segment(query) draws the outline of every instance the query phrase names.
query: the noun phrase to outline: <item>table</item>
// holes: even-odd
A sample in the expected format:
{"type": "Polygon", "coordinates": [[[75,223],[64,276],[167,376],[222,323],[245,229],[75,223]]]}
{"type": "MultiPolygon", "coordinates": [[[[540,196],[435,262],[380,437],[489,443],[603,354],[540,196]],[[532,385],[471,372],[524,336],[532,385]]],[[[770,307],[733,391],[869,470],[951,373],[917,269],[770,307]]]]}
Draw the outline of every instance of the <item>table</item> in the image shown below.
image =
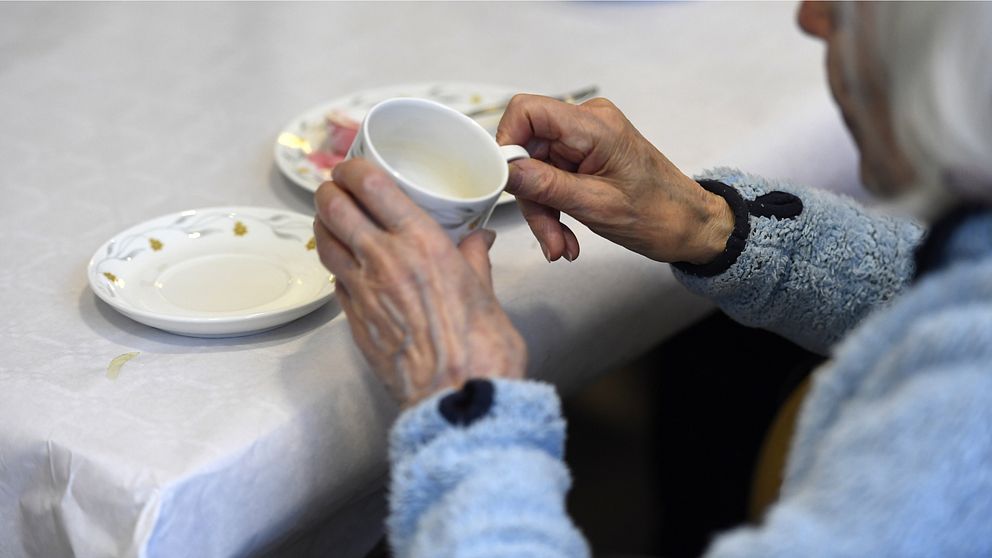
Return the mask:
{"type": "MultiPolygon", "coordinates": [[[[248,338],[209,340],[177,337],[132,322],[97,300],[85,282],[85,265],[98,244],[130,225],[170,211],[242,203],[312,211],[310,196],[281,178],[271,162],[274,136],[288,118],[326,99],[361,88],[400,82],[446,80],[511,84],[527,91],[554,93],[595,82],[682,169],[692,172],[720,163],[845,191],[856,185],[854,152],[829,99],[822,70],[822,47],[796,30],[793,4],[418,4],[6,4],[0,5],[0,140],[3,222],[0,226],[0,308],[0,557],[120,556],[363,555],[382,532],[385,436],[397,410],[366,368],[334,303],[283,328],[248,338]],[[110,359],[130,351],[141,352],[114,381],[105,374],[110,359]]],[[[547,264],[514,207],[499,209],[492,223],[500,235],[492,252],[496,291],[530,346],[530,372],[567,391],[655,344],[712,310],[707,302],[690,295],[675,282],[668,268],[605,242],[573,223],[583,247],[578,262],[547,264]]]]}

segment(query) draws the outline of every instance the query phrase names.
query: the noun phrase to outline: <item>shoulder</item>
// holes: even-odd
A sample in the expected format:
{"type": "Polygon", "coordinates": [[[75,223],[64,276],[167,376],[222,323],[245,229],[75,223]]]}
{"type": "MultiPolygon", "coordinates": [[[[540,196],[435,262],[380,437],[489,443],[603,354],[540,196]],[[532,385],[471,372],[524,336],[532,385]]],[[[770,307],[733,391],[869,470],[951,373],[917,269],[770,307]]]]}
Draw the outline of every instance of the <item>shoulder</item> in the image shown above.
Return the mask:
{"type": "Polygon", "coordinates": [[[888,336],[888,358],[878,361],[879,368],[908,371],[971,363],[992,365],[992,257],[974,262],[964,262],[941,272],[926,276],[912,287],[876,320],[869,320],[864,325],[866,341],[870,343],[877,334],[888,336]]]}
{"type": "Polygon", "coordinates": [[[842,556],[899,555],[937,556],[990,555],[992,540],[984,536],[992,506],[992,414],[992,262],[962,267],[918,283],[889,308],[868,320],[840,349],[832,365],[818,372],[815,386],[806,402],[793,445],[781,501],[774,507],[761,528],[739,530],[720,539],[712,549],[711,556],[822,554],[825,547],[842,556]]]}
{"type": "Polygon", "coordinates": [[[807,398],[793,445],[794,453],[789,465],[788,484],[805,476],[813,466],[826,433],[843,438],[859,439],[870,432],[876,443],[904,436],[919,417],[927,428],[965,428],[950,426],[952,421],[962,417],[953,415],[960,405],[950,405],[946,414],[938,411],[951,400],[984,401],[973,410],[985,418],[973,426],[980,429],[992,422],[992,339],[992,264],[991,260],[960,266],[925,278],[893,301],[892,305],[873,314],[839,345],[830,364],[816,373],[813,389],[807,398]],[[868,423],[879,427],[869,429],[868,423]]]}

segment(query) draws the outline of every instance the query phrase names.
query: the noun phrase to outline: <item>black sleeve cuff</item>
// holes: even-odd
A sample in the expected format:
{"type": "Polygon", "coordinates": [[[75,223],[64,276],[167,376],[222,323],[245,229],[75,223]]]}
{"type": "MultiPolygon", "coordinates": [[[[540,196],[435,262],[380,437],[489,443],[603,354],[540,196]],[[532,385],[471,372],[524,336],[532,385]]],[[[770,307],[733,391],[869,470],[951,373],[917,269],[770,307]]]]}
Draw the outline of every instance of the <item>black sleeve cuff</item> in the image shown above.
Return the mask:
{"type": "Polygon", "coordinates": [[[440,413],[447,421],[453,425],[467,426],[489,413],[493,402],[494,386],[491,381],[484,379],[473,379],[467,381],[461,390],[451,393],[441,399],[438,404],[440,413]]]}
{"type": "Polygon", "coordinates": [[[743,251],[750,233],[749,208],[747,203],[736,189],[720,182],[711,180],[699,180],[698,184],[708,191],[724,198],[733,212],[735,223],[733,231],[729,237],[724,251],[713,260],[705,264],[698,265],[687,262],[676,262],[671,264],[684,273],[700,277],[712,277],[723,273],[733,265],[743,251]]]}

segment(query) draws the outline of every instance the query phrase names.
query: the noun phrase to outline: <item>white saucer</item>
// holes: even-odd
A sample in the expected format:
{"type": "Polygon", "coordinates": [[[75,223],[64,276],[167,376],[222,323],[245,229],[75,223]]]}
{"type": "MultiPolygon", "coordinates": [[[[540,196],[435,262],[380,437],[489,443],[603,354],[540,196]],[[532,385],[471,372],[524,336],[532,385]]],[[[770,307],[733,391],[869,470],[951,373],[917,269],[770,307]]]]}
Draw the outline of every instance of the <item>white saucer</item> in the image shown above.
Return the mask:
{"type": "MultiPolygon", "coordinates": [[[[323,181],[330,180],[330,170],[318,167],[306,157],[314,149],[322,144],[326,134],[325,115],[332,110],[341,112],[360,123],[368,110],[379,101],[395,97],[413,97],[430,99],[464,112],[508,100],[518,90],[504,86],[455,82],[432,82],[428,83],[400,84],[360,91],[330,100],[309,110],[293,119],[282,129],[275,143],[275,163],[282,173],[295,184],[313,193],[323,181]]],[[[498,111],[475,119],[485,128],[494,134],[501,115],[498,111]]],[[[513,195],[504,192],[496,205],[514,201],[513,195]]]]}
{"type": "Polygon", "coordinates": [[[228,337],[252,334],[277,327],[313,311],[329,300],[334,291],[333,278],[320,262],[316,253],[312,230],[313,217],[291,211],[251,207],[219,207],[191,210],[159,217],[123,231],[100,246],[89,263],[88,278],[92,290],[104,301],[123,314],[141,323],[177,334],[200,337],[228,337]]]}

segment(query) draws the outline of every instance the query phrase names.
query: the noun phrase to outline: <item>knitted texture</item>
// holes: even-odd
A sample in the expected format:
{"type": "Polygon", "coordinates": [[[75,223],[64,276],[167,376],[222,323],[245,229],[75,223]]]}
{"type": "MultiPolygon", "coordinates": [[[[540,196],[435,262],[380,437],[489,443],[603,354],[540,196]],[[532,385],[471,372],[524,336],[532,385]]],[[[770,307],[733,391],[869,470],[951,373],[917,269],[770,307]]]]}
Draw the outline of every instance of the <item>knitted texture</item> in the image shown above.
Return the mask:
{"type": "Polygon", "coordinates": [[[890,307],[872,315],[838,347],[833,362],[815,373],[814,385],[803,407],[792,446],[780,502],[772,508],[761,528],[742,529],[719,538],[708,555],[723,558],[754,556],[992,556],[992,537],[987,536],[992,522],[992,233],[992,216],[988,215],[959,228],[945,252],[946,267],[924,277],[890,307]]]}
{"type": "Polygon", "coordinates": [[[712,300],[729,316],[742,324],[775,332],[814,352],[824,354],[871,311],[885,305],[911,281],[914,269],[913,252],[922,235],[922,228],[913,222],[867,211],[852,200],[825,192],[772,181],[724,168],[708,172],[696,178],[714,180],[737,188],[746,201],[774,191],[792,193],[803,201],[803,212],[792,219],[750,216],[751,231],[745,247],[734,266],[718,277],[700,278],[673,268],[676,277],[689,289],[712,300]]]}
{"type": "Polygon", "coordinates": [[[391,514],[387,526],[395,557],[499,557],[588,556],[585,541],[565,513],[564,498],[572,482],[563,461],[565,428],[558,399],[551,385],[532,381],[494,380],[494,398],[489,413],[466,427],[450,424],[438,410],[439,404],[452,390],[443,391],[404,413],[393,428],[389,450],[392,463],[391,514]]]}

